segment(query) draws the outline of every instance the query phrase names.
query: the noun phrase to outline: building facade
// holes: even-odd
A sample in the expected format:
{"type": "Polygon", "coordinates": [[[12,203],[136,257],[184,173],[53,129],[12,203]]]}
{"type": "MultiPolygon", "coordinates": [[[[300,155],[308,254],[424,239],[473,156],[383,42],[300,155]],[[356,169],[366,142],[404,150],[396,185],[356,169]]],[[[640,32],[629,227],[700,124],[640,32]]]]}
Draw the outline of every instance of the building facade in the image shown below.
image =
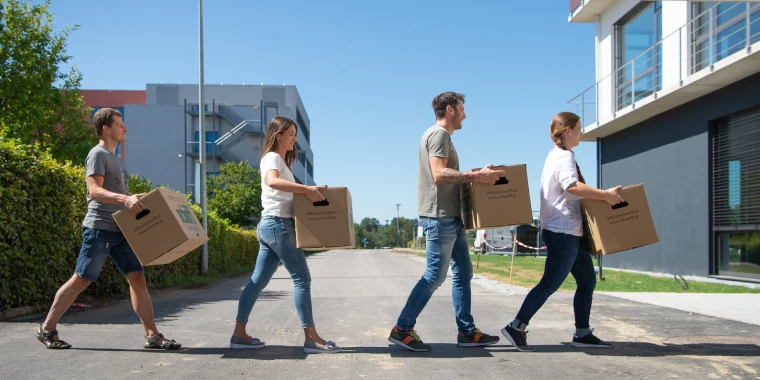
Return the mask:
{"type": "MultiPolygon", "coordinates": [[[[92,108],[92,116],[99,108],[112,108],[117,110],[122,113],[123,119],[126,124],[126,117],[124,109],[126,104],[145,104],[146,100],[146,91],[142,90],[82,90],[83,102],[88,106],[92,108]]],[[[117,154],[121,155],[122,159],[126,159],[126,151],[127,141],[123,144],[118,144],[116,151],[117,154]]]]}
{"type": "MultiPolygon", "coordinates": [[[[200,181],[199,142],[199,99],[198,86],[190,84],[146,84],[146,91],[84,91],[86,104],[94,108],[109,107],[117,109],[123,113],[128,130],[127,141],[122,149],[122,155],[131,173],[146,177],[156,185],[166,185],[172,188],[195,196],[200,181]],[[124,153],[129,145],[129,155],[124,153]]],[[[238,85],[206,85],[204,94],[206,175],[218,174],[220,165],[226,162],[248,161],[254,168],[258,168],[263,139],[269,120],[278,115],[286,116],[296,121],[298,128],[296,148],[298,152],[297,159],[292,168],[296,182],[314,186],[314,157],[310,143],[310,121],[296,86],[238,85]]]]}
{"type": "Polygon", "coordinates": [[[746,2],[600,0],[570,0],[569,23],[595,23],[596,79],[594,84],[569,101],[570,110],[581,115],[585,141],[596,141],[598,181],[600,188],[643,183],[660,239],[659,243],[603,258],[605,266],[677,274],[703,275],[760,282],[760,52],[760,2],[746,2]]]}

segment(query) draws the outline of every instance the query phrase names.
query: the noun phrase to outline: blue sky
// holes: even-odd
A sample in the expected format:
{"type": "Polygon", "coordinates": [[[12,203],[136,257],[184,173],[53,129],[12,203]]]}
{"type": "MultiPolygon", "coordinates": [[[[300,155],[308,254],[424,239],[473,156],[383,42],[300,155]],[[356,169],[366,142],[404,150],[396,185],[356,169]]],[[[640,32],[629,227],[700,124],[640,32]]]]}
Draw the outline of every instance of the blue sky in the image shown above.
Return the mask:
{"type": "MultiPolygon", "coordinates": [[[[538,211],[538,192],[543,162],[552,145],[549,135],[549,122],[555,113],[568,110],[567,101],[594,83],[594,25],[567,23],[569,1],[486,1],[392,0],[381,2],[352,0],[294,1],[208,0],[204,2],[205,83],[256,83],[297,85],[310,119],[315,178],[318,184],[348,187],[353,196],[354,218],[375,217],[382,221],[396,217],[396,203],[401,203],[400,216],[415,218],[417,206],[417,157],[421,134],[436,121],[430,104],[434,96],[447,90],[465,93],[467,120],[452,137],[460,158],[462,171],[488,164],[527,164],[533,210],[538,211]]],[[[84,89],[144,89],[146,83],[198,83],[197,24],[197,2],[189,0],[131,1],[53,0],[56,27],[81,25],[68,39],[68,52],[83,74],[84,89]]],[[[589,184],[596,185],[596,143],[583,143],[574,151],[589,184]]]]}

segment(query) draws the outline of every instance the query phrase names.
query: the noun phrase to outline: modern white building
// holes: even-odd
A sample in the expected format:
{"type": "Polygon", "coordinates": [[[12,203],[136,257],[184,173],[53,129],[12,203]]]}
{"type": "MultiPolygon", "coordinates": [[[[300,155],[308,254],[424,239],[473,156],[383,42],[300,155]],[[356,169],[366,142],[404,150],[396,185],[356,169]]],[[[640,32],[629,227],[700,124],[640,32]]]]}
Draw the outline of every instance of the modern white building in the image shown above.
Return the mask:
{"type": "Polygon", "coordinates": [[[661,243],[603,258],[605,266],[680,274],[691,274],[760,281],[760,2],[747,2],[600,0],[570,0],[569,23],[595,23],[596,77],[569,102],[570,110],[582,116],[585,141],[596,141],[598,156],[598,183],[604,188],[616,185],[644,184],[661,243]]]}

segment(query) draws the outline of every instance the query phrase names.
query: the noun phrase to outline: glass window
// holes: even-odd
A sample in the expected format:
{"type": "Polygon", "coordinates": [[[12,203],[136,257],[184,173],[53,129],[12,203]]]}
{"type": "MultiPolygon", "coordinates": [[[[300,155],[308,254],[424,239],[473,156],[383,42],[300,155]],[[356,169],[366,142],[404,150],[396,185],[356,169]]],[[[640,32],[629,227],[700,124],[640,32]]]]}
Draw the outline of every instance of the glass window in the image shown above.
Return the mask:
{"type": "Polygon", "coordinates": [[[278,112],[278,107],[276,106],[266,106],[265,109],[265,122],[266,120],[265,129],[267,129],[269,125],[269,124],[274,117],[278,115],[277,110],[278,112]]]}
{"type": "Polygon", "coordinates": [[[662,40],[662,14],[660,1],[656,1],[647,4],[636,10],[616,25],[617,35],[617,110],[621,109],[630,105],[634,102],[642,99],[661,89],[662,80],[661,75],[662,63],[661,44],[658,43],[662,40]]]}
{"type": "Polygon", "coordinates": [[[300,112],[296,109],[297,122],[300,132],[305,138],[307,142],[311,142],[310,141],[309,131],[302,117],[300,112]]]}
{"type": "Polygon", "coordinates": [[[722,275],[742,277],[760,278],[760,232],[728,232],[726,233],[720,233],[718,238],[720,255],[719,272],[722,275]]]}
{"type": "MultiPolygon", "coordinates": [[[[218,148],[214,142],[219,138],[219,132],[211,132],[207,131],[205,134],[205,146],[206,154],[212,154],[217,152],[218,148]]],[[[194,131],[194,138],[195,136],[193,147],[194,145],[193,152],[198,154],[199,152],[200,135],[198,131],[194,131]]]]}
{"type": "Polygon", "coordinates": [[[299,164],[304,165],[305,165],[306,160],[306,156],[305,153],[299,152],[298,155],[297,154],[299,164]]]}
{"type": "Polygon", "coordinates": [[[741,205],[741,161],[730,161],[728,164],[728,204],[731,209],[735,209],[741,205]]]}
{"type": "Polygon", "coordinates": [[[760,143],[760,107],[756,107],[715,121],[712,133],[712,220],[715,239],[714,261],[718,274],[730,276],[746,276],[760,278],[760,157],[757,153],[757,147],[760,143]]]}
{"type": "Polygon", "coordinates": [[[760,40],[760,4],[747,2],[700,2],[694,4],[694,15],[692,37],[693,46],[692,61],[693,72],[699,71],[737,52],[746,47],[748,34],[750,43],[754,43],[760,40]],[[749,32],[747,22],[747,12],[749,12],[749,32]]]}

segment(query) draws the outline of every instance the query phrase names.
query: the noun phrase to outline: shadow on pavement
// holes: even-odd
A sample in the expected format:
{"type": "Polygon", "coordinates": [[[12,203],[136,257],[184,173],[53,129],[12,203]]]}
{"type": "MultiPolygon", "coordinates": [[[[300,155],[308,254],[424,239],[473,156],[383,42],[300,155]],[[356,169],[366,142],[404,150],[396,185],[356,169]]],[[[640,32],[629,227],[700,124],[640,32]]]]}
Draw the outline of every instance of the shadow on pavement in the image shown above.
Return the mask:
{"type": "MultiPolygon", "coordinates": [[[[245,275],[223,280],[202,286],[183,289],[170,289],[165,292],[169,296],[164,296],[164,291],[151,291],[156,324],[160,326],[165,322],[175,320],[186,311],[194,309],[201,305],[217,303],[227,301],[238,301],[249,275],[245,275]]],[[[69,309],[62,317],[60,323],[65,324],[92,324],[96,325],[129,324],[141,323],[135,313],[128,295],[123,295],[106,305],[82,309],[69,309]]],[[[284,297],[292,297],[292,291],[271,291],[265,289],[258,297],[257,303],[277,300],[284,297]]],[[[47,309],[43,313],[10,320],[3,323],[35,322],[40,324],[47,316],[47,309]]],[[[276,281],[293,281],[288,277],[273,277],[270,283],[276,281]]]]}
{"type": "Polygon", "coordinates": [[[588,355],[595,356],[626,357],[659,357],[684,355],[697,356],[720,356],[755,357],[760,355],[760,346],[753,344],[665,344],[661,345],[652,343],[636,342],[608,342],[613,344],[614,348],[580,348],[572,347],[569,342],[558,345],[533,345],[536,349],[535,353],[551,353],[582,352],[588,355]]]}
{"type": "MultiPolygon", "coordinates": [[[[716,356],[757,357],[760,353],[760,345],[743,345],[660,345],[649,343],[634,343],[612,342],[615,347],[607,349],[584,349],[572,347],[568,342],[557,345],[534,345],[536,352],[518,352],[510,345],[496,345],[485,348],[461,348],[453,344],[431,344],[432,350],[428,352],[411,352],[393,345],[373,347],[344,347],[341,353],[316,355],[335,355],[350,354],[389,355],[393,358],[478,358],[493,357],[494,353],[512,351],[516,355],[563,353],[583,353],[594,356],[629,357],[658,357],[687,355],[694,356],[716,356]]],[[[176,351],[147,350],[141,349],[75,348],[71,349],[85,351],[124,352],[162,354],[219,356],[224,359],[290,360],[305,360],[309,355],[305,354],[300,346],[286,346],[273,345],[257,350],[235,350],[224,347],[185,347],[176,351]]]]}
{"type": "MultiPolygon", "coordinates": [[[[184,347],[175,351],[170,351],[135,349],[85,348],[79,348],[73,347],[71,350],[113,352],[127,352],[140,353],[219,356],[224,359],[288,360],[302,360],[307,358],[309,354],[305,354],[301,346],[289,346],[269,345],[262,349],[235,350],[224,347],[184,347]]],[[[439,358],[474,358],[493,357],[493,353],[512,350],[512,348],[492,346],[488,348],[460,348],[453,344],[432,344],[433,349],[429,352],[410,352],[389,344],[388,346],[368,347],[343,347],[342,352],[333,354],[310,354],[313,355],[340,355],[350,354],[389,355],[394,358],[403,358],[407,357],[414,358],[420,357],[439,358]]]]}

